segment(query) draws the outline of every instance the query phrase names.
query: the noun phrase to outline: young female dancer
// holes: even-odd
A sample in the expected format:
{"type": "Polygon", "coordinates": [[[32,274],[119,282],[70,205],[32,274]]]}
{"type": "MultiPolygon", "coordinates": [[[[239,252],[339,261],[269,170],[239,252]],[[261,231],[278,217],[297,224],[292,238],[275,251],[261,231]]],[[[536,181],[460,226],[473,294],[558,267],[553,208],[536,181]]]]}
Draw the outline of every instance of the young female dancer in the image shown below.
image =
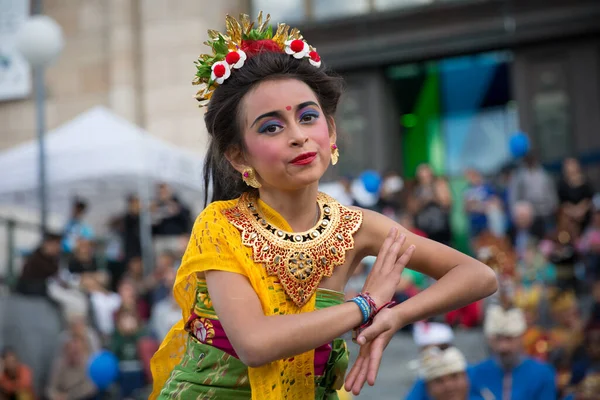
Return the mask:
{"type": "Polygon", "coordinates": [[[342,387],[349,357],[341,335],[355,328],[362,351],[345,385],[357,394],[367,379],[373,385],[382,352],[394,333],[404,325],[453,309],[489,295],[496,290],[495,274],[483,264],[448,247],[415,236],[391,220],[375,212],[343,206],[318,190],[318,182],[330,164],[337,161],[335,113],[342,88],[342,80],[325,70],[317,52],[303,40],[298,31],[281,24],[274,33],[260,15],[256,26],[244,15],[239,21],[227,16],[227,34],[209,31],[211,54],[199,56],[195,83],[201,85],[197,98],[206,108],[205,121],[211,139],[205,165],[205,182],[212,201],[197,219],[173,291],[182,309],[183,320],[173,327],[153,359],[154,391],[151,398],[212,399],[337,399],[336,390],[342,387]],[[388,307],[405,265],[438,279],[432,287],[394,308],[388,307]],[[360,295],[344,303],[342,290],[359,261],[367,255],[379,255],[360,295]]]}

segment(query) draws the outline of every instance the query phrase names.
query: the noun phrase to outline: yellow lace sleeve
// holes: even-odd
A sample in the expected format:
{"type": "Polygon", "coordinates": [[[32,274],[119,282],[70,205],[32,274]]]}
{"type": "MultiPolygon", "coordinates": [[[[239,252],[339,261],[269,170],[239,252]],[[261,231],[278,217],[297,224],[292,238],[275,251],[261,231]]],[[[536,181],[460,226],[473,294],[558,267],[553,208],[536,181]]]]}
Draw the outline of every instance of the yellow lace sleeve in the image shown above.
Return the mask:
{"type": "Polygon", "coordinates": [[[175,298],[182,310],[182,319],[172,328],[165,338],[159,349],[152,358],[151,367],[153,378],[153,392],[149,399],[156,399],[174,367],[179,363],[185,352],[187,333],[185,329],[185,323],[189,318],[195,299],[195,293],[198,281],[197,274],[209,270],[220,270],[242,274],[247,276],[247,269],[243,261],[247,253],[242,247],[239,231],[229,223],[222,213],[222,209],[234,207],[238,200],[211,203],[198,217],[191,232],[190,239],[179,268],[173,290],[175,298]]]}

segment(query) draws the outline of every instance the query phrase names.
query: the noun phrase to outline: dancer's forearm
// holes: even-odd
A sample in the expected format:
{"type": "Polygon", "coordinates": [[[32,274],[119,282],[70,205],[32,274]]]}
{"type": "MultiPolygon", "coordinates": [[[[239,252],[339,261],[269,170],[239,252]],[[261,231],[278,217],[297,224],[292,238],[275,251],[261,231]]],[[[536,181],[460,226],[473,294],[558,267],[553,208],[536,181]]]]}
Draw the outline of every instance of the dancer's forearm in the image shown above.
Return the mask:
{"type": "Polygon", "coordinates": [[[474,265],[465,264],[456,266],[445,275],[427,289],[412,297],[393,309],[403,326],[462,307],[468,304],[486,297],[494,293],[496,289],[496,276],[492,269],[484,268],[474,265]],[[456,282],[461,282],[461,285],[456,285],[456,282]]]}

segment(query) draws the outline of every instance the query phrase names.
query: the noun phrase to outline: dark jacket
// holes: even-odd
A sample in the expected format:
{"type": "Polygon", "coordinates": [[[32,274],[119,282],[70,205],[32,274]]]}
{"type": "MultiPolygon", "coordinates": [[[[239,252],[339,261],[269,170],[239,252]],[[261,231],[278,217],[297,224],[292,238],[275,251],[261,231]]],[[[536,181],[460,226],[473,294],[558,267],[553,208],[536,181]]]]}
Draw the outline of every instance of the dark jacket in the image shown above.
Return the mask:
{"type": "Polygon", "coordinates": [[[57,274],[59,267],[59,258],[49,256],[43,253],[42,249],[38,248],[35,252],[30,255],[25,262],[19,279],[17,285],[17,292],[26,295],[43,296],[47,294],[46,283],[47,279],[57,274]]]}

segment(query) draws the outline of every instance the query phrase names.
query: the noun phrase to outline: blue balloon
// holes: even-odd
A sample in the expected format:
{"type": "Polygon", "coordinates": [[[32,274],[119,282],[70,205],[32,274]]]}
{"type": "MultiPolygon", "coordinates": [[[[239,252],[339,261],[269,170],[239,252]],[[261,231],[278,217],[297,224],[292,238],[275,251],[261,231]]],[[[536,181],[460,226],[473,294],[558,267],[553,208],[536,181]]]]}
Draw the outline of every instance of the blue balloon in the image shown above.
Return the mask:
{"type": "Polygon", "coordinates": [[[367,192],[374,194],[378,193],[381,185],[381,178],[379,174],[375,171],[364,171],[360,176],[360,180],[361,180],[367,192]]]}
{"type": "Polygon", "coordinates": [[[530,150],[530,142],[529,138],[526,134],[521,132],[518,132],[512,135],[510,139],[509,144],[510,151],[513,157],[518,158],[525,156],[530,150]]]}
{"type": "Polygon", "coordinates": [[[119,375],[119,362],[116,356],[112,353],[106,350],[102,350],[91,357],[88,367],[88,373],[90,378],[98,388],[98,389],[103,390],[107,388],[116,381],[119,375]]]}

